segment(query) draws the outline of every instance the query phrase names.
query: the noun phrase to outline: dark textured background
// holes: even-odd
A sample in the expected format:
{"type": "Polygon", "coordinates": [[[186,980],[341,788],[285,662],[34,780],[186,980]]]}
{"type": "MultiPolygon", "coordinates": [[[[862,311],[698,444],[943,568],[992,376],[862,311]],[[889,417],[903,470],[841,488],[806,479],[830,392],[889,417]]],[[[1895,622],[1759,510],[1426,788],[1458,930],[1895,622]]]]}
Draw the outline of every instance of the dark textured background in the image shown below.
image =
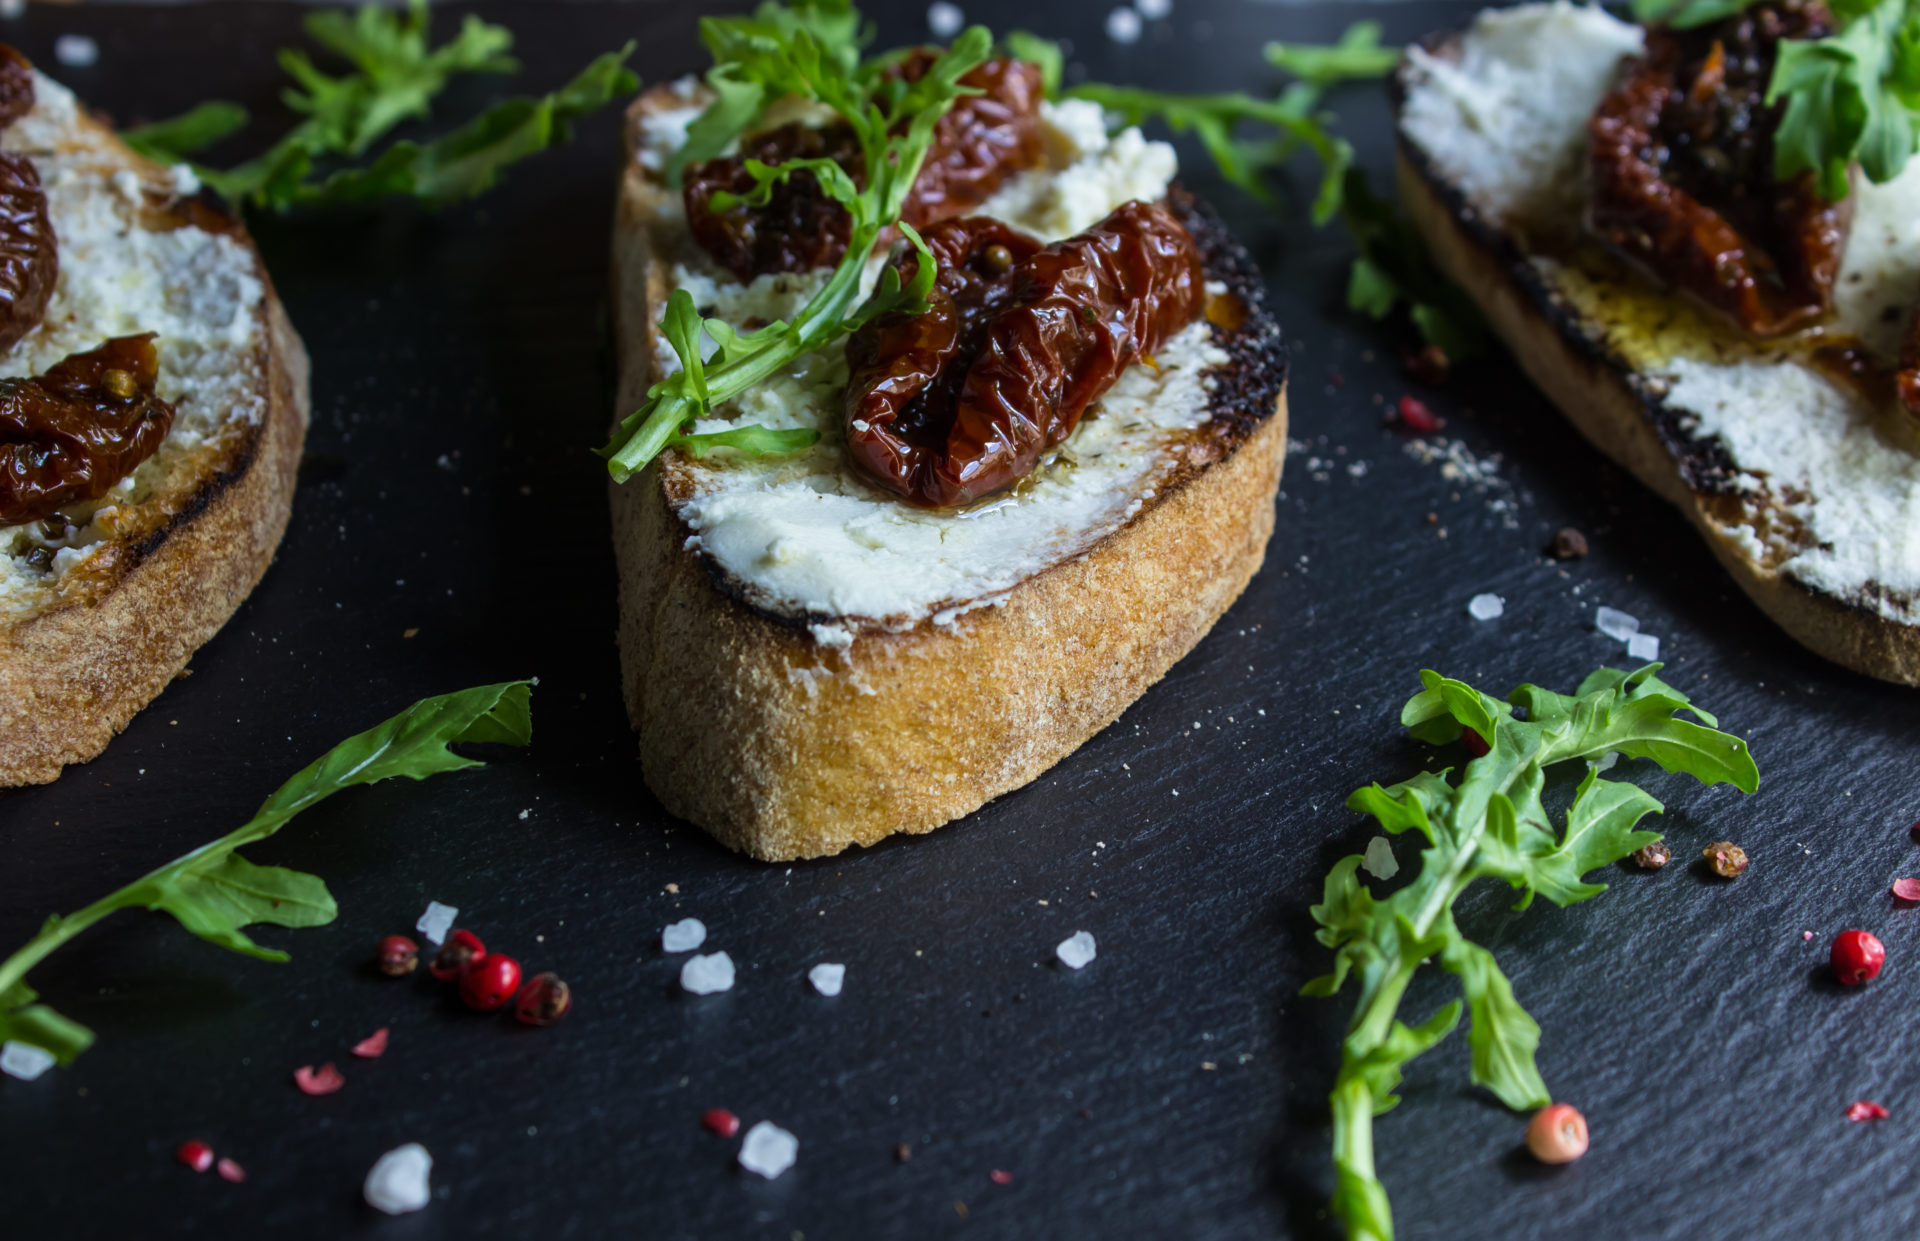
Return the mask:
{"type": "MultiPolygon", "coordinates": [[[[0,795],[0,944],[227,829],[314,754],[429,692],[537,674],[535,746],[484,771],[347,793],[251,854],[324,874],[342,906],[333,926],[260,936],[295,953],[284,967],[217,952],[160,917],[124,913],[39,968],[32,981],[101,1039],[73,1070],[0,1085],[0,1232],[9,1238],[208,1236],[904,1237],[1328,1237],[1325,1099],[1349,1002],[1295,996],[1327,963],[1306,916],[1328,865],[1371,835],[1340,803],[1357,784],[1405,777],[1431,761],[1395,724],[1418,668],[1432,665],[1500,692],[1527,678],[1564,688],[1620,650],[1590,630],[1592,605],[1627,608],[1664,639],[1673,677],[1750,739],[1764,778],[1752,799],[1629,768],[1665,800],[1678,856],[1730,836],[1755,857],[1747,877],[1721,886],[1690,864],[1603,876],[1616,886],[1593,904],[1510,915],[1502,891],[1468,899],[1461,923],[1495,951],[1546,1032],[1539,1060],[1550,1086],[1591,1118],[1594,1152],[1572,1168],[1543,1170],[1519,1149],[1524,1121],[1469,1085],[1459,1036],[1414,1066],[1401,1108],[1378,1122],[1378,1157],[1406,1236],[1885,1237],[1911,1228],[1920,1187],[1909,1172],[1920,1103],[1913,913],[1890,908],[1887,880],[1920,867],[1905,827],[1919,815],[1914,694],[1848,674],[1798,650],[1730,587],[1684,523],[1577,440],[1501,358],[1430,394],[1450,439],[1499,469],[1487,490],[1418,461],[1382,414],[1405,391],[1394,337],[1339,308],[1346,240],[1232,193],[1195,161],[1188,174],[1255,250],[1295,346],[1295,438],[1267,567],[1211,637],[1118,723],[1040,781],[937,833],[790,869],[744,862],[663,816],[642,784],[616,690],[612,572],[596,443],[609,398],[602,290],[618,128],[610,113],[474,206],[258,223],[258,238],[315,362],[310,464],[278,564],[226,629],[102,757],[49,786],[0,795]],[[575,982],[578,1012],[545,1033],[465,1012],[428,981],[387,982],[364,967],[373,940],[410,927],[429,896],[457,905],[487,942],[575,982]],[[390,1221],[360,1203],[359,1181],[380,1152],[415,1139],[435,1152],[435,1205],[390,1221]],[[800,1163],[774,1183],[743,1175],[697,1117],[715,1105],[795,1131],[800,1163]],[[680,996],[657,930],[695,914],[742,968],[731,995],[680,996]],[[1879,983],[1842,995],[1820,968],[1830,935],[1848,925],[1876,929],[1891,957],[1879,983]],[[169,1152],[199,1136],[248,1167],[244,1186],[186,1172],[169,1152]],[[348,1073],[343,1092],[313,1100],[292,1088],[291,1069],[329,1058],[348,1073]],[[1080,927],[1099,937],[1100,959],[1077,975],[1050,964],[1053,945],[1080,927]],[[1595,554],[1562,570],[1538,550],[1563,523],[1588,532],[1595,554]],[[821,959],[849,965],[845,995],[822,1000],[803,977],[821,959]],[[394,1028],[384,1060],[355,1062],[346,1047],[380,1024],[394,1028]],[[1483,589],[1506,596],[1506,617],[1475,624],[1465,603],[1483,589]],[[1859,1096],[1888,1104],[1891,1120],[1853,1126],[1842,1111],[1859,1096]]],[[[54,71],[119,119],[168,115],[210,94],[241,99],[280,126],[271,48],[295,42],[295,14],[269,5],[35,10],[0,32],[43,61],[60,31],[99,37],[97,68],[54,71]]],[[[1265,38],[1328,39],[1357,8],[1183,1],[1133,49],[1103,38],[1100,6],[969,3],[969,17],[1069,37],[1090,76],[1177,88],[1274,87],[1256,52],[1265,38]]],[[[482,8],[517,29],[532,91],[630,36],[649,82],[699,68],[691,13],[674,5],[482,8]]],[[[1334,99],[1370,168],[1387,166],[1386,105],[1365,87],[1334,99]]],[[[1401,40],[1465,18],[1466,4],[1367,6],[1401,40]]],[[[917,38],[922,7],[883,14],[884,40],[917,38]]],[[[1407,1008],[1420,1018],[1446,997],[1445,978],[1422,977],[1407,1008]]],[[[473,87],[441,109],[454,117],[486,97],[473,87]]]]}

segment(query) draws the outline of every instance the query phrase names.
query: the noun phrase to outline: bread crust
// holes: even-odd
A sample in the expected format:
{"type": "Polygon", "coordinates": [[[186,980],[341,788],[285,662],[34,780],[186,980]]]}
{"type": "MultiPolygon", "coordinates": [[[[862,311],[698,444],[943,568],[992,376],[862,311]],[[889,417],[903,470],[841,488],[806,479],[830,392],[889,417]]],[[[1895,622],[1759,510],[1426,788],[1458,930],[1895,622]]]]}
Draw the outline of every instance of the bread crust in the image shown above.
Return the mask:
{"type": "MultiPolygon", "coordinates": [[[[66,765],[91,759],[186,666],[195,650],[219,630],[265,573],[287,525],[309,414],[308,359],[250,239],[235,221],[233,236],[248,248],[264,292],[258,314],[257,374],[264,378],[264,416],[236,429],[193,458],[194,486],[152,496],[141,503],[139,518],[68,573],[79,575],[59,602],[0,624],[0,785],[43,783],[56,779],[66,765]]],[[[129,167],[157,177],[165,174],[122,146],[129,167]]],[[[82,123],[111,133],[89,117],[82,123]]]]}
{"type": "MultiPolygon", "coordinates": [[[[764,612],[723,589],[668,503],[669,484],[659,464],[610,491],[619,581],[623,689],[648,785],[671,813],[699,824],[731,848],[769,862],[827,855],[898,832],[926,833],[1035,778],[1112,721],[1200,640],[1258,570],[1272,529],[1287,423],[1283,374],[1275,398],[1221,419],[1221,435],[1121,528],[1082,555],[1028,578],[1003,600],[941,628],[926,620],[906,632],[862,631],[844,651],[825,648],[800,623],[764,612]]],[[[662,185],[638,167],[632,122],[614,235],[614,327],[622,372],[617,418],[637,405],[650,381],[655,329],[651,307],[670,292],[647,226],[662,185]]],[[[655,90],[636,102],[629,121],[672,102],[655,90]]]]}
{"type": "MultiPolygon", "coordinates": [[[[1488,223],[1434,167],[1421,149],[1396,130],[1398,192],[1410,219],[1442,271],[1469,293],[1523,371],[1591,443],[1680,510],[1702,535],[1715,556],[1753,602],[1795,640],[1821,656],[1871,677],[1920,686],[1920,627],[1899,623],[1867,608],[1810,587],[1753,559],[1714,510],[1729,508],[1729,492],[1720,485],[1727,469],[1714,446],[1683,435],[1677,413],[1664,405],[1659,391],[1626,360],[1584,331],[1577,311],[1550,287],[1505,234],[1488,223]]],[[[1439,56],[1458,49],[1454,39],[1429,39],[1427,48],[1439,56]]],[[[1396,81],[1396,117],[1406,90],[1405,66],[1396,81]]]]}

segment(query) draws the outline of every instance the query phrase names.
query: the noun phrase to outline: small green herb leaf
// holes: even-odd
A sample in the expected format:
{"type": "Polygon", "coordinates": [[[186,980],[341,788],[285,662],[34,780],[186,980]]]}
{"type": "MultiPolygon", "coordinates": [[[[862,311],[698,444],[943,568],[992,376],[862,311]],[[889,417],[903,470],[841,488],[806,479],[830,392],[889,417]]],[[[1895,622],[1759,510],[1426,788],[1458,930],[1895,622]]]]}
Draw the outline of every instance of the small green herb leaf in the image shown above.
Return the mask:
{"type": "Polygon", "coordinates": [[[241,105],[223,101],[208,101],[179,116],[122,131],[121,136],[133,149],[150,158],[166,163],[175,163],[229,136],[244,127],[249,119],[249,113],[241,105]]]}
{"type": "Polygon", "coordinates": [[[1486,949],[1459,937],[1442,957],[1443,967],[1460,978],[1471,1017],[1468,1039],[1472,1057],[1472,1080],[1495,1093],[1505,1104],[1518,1110],[1541,1107],[1552,1100],[1533,1058],[1540,1041],[1540,1028],[1515,999],[1511,985],[1486,949]]]}
{"type": "Polygon", "coordinates": [[[776,429],[758,425],[746,425],[718,432],[683,435],[671,442],[671,446],[697,457],[704,457],[717,449],[727,449],[757,456],[773,456],[788,455],[804,450],[819,441],[820,433],[812,428],[796,428],[776,429]]]}
{"type": "Polygon", "coordinates": [[[1363,20],[1351,24],[1333,45],[1292,44],[1275,42],[1266,45],[1264,55],[1268,63],[1294,75],[1313,88],[1321,90],[1347,81],[1377,79],[1391,72],[1401,58],[1399,48],[1380,46],[1381,27],[1378,22],[1363,20]]]}

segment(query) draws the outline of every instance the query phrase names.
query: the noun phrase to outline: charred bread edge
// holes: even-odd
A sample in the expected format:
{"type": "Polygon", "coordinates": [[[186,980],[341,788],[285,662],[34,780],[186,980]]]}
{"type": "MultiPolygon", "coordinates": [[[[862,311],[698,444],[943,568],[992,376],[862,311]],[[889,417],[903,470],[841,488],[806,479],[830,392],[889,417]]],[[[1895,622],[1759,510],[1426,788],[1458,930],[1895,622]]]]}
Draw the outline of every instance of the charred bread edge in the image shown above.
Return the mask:
{"type": "Polygon", "coordinates": [[[138,532],[94,555],[115,557],[108,578],[80,597],[54,605],[0,633],[0,785],[43,783],[57,779],[64,765],[91,759],[186,666],[196,650],[219,630],[262,577],[286,528],[309,414],[308,359],[249,237],[237,229],[234,236],[248,246],[264,290],[259,314],[260,373],[267,379],[266,411],[260,420],[232,437],[211,473],[157,529],[138,532]]]}
{"type": "MultiPolygon", "coordinates": [[[[1718,498],[1735,496],[1736,469],[1718,440],[1695,440],[1684,431],[1681,411],[1672,409],[1623,356],[1587,334],[1578,311],[1556,292],[1507,236],[1485,219],[1397,126],[1415,68],[1404,60],[1391,85],[1396,125],[1397,175],[1401,200],[1441,269],[1471,295],[1524,372],[1592,444],[1685,514],[1744,592],[1793,639],[1828,659],[1868,675],[1909,685],[1920,684],[1920,627],[1902,624],[1753,562],[1713,516],[1710,506],[1718,498]]],[[[1433,56],[1458,58],[1459,34],[1432,35],[1422,44],[1433,56]]]]}
{"type": "MultiPolygon", "coordinates": [[[[926,621],[904,632],[864,631],[843,652],[821,647],[798,619],[775,616],[742,601],[685,541],[688,533],[670,509],[658,466],[610,490],[621,604],[619,630],[625,696],[647,782],[669,812],[699,824],[728,846],[769,862],[827,855],[898,832],[924,833],[1032,780],[1115,719],[1202,638],[1262,564],[1286,442],[1285,357],[1253,263],[1203,207],[1190,209],[1211,279],[1225,280],[1249,308],[1244,328],[1221,342],[1235,358],[1216,383],[1211,437],[1129,522],[1079,556],[1023,580],[999,605],[973,611],[945,629],[926,621]]],[[[654,262],[647,223],[662,186],[637,166],[631,129],[614,238],[614,331],[621,362],[621,416],[644,393],[656,331],[648,306],[666,295],[666,276],[654,262]]],[[[633,116],[657,104],[651,92],[636,103],[633,116]]]]}

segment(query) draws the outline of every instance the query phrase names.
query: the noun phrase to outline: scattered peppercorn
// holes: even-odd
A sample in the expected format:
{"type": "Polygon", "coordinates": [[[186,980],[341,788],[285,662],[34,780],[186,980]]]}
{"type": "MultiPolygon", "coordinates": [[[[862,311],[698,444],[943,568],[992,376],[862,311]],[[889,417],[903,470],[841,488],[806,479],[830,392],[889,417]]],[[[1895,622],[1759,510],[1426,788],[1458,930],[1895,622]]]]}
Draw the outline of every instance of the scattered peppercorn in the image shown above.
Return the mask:
{"type": "Polygon", "coordinates": [[[133,375],[124,369],[110,368],[102,372],[99,385],[113,397],[123,400],[130,399],[138,392],[138,386],[133,375]]]}
{"type": "Polygon", "coordinates": [[[1637,866],[1645,870],[1657,870],[1663,868],[1671,859],[1671,850],[1664,841],[1655,841],[1634,851],[1631,858],[1637,866]]]}
{"type": "Polygon", "coordinates": [[[521,968],[515,959],[499,954],[488,954],[471,962],[460,976],[460,994],[463,1001],[471,1008],[484,1012],[496,1011],[511,1001],[520,987],[521,968]]]}
{"type": "Polygon", "coordinates": [[[1586,1153],[1589,1145],[1589,1136],[1585,1120],[1581,1113],[1570,1105],[1559,1103],[1542,1108],[1532,1119],[1526,1131],[1527,1146],[1533,1155],[1543,1163],[1560,1164],[1572,1162],[1586,1153]]]}
{"type": "Polygon", "coordinates": [[[216,1170],[221,1178],[232,1183],[243,1183],[248,1178],[244,1168],[231,1158],[222,1158],[217,1161],[216,1170]]]}
{"type": "Polygon", "coordinates": [[[455,930],[440,948],[429,968],[432,976],[441,981],[452,981],[460,977],[466,967],[487,955],[483,942],[476,936],[465,930],[455,930]]]}
{"type": "Polygon", "coordinates": [[[1847,1120],[1857,1123],[1885,1119],[1891,1115],[1885,1106],[1869,1100],[1859,1100],[1849,1105],[1846,1111],[1847,1120]]]}
{"type": "Polygon", "coordinates": [[[711,1108],[704,1113],[701,1120],[703,1127],[723,1138],[731,1138],[739,1132],[741,1122],[735,1114],[723,1108],[711,1108]]]}
{"type": "Polygon", "coordinates": [[[1713,872],[1720,877],[1730,879],[1737,878],[1749,867],[1749,859],[1743,849],[1729,841],[1721,841],[1710,845],[1702,852],[1713,872]]]}
{"type": "Polygon", "coordinates": [[[1438,345],[1429,344],[1417,353],[1409,355],[1403,360],[1403,369],[1408,376],[1418,382],[1436,387],[1445,385],[1451,377],[1451,360],[1445,351],[1438,345]]]}
{"type": "Polygon", "coordinates": [[[1476,730],[1468,728],[1462,730],[1461,741],[1462,745],[1471,756],[1475,758],[1483,757],[1490,753],[1491,748],[1487,740],[1476,730]]]}
{"type": "Polygon", "coordinates": [[[1407,429],[1419,433],[1432,433],[1444,427],[1445,423],[1424,403],[1409,395],[1403,395],[1398,402],[1398,419],[1407,429]]]}
{"type": "Polygon", "coordinates": [[[419,953],[417,944],[410,938],[400,935],[390,935],[379,941],[376,953],[376,964],[382,973],[392,977],[400,977],[411,973],[418,967],[419,953]]]}
{"type": "Polygon", "coordinates": [[[1003,244],[992,244],[985,248],[982,256],[985,266],[990,273],[997,275],[1003,274],[1010,270],[1014,262],[1011,250],[1003,244]]]}
{"type": "Polygon", "coordinates": [[[1844,985],[1853,986],[1873,979],[1881,972],[1885,958],[1885,947],[1874,935],[1861,930],[1847,930],[1837,935],[1830,949],[1830,962],[1836,978],[1844,985]]]}
{"type": "Polygon", "coordinates": [[[896,1145],[894,1152],[895,1162],[904,1163],[908,1162],[912,1157],[912,1151],[910,1146],[904,1142],[896,1145]]]}
{"type": "Polygon", "coordinates": [[[1000,1169],[994,1169],[989,1171],[989,1178],[994,1184],[1003,1186],[1011,1183],[1013,1179],[1011,1172],[1000,1169]]]}
{"type": "Polygon", "coordinates": [[[543,972],[535,977],[522,991],[517,1000],[515,1014],[518,1020],[526,1024],[540,1026],[548,1025],[566,1015],[571,1005],[569,985],[552,972],[543,972]]]}
{"type": "Polygon", "coordinates": [[[1589,551],[1588,543],[1584,535],[1575,528],[1565,527],[1556,532],[1546,552],[1554,559],[1563,560],[1577,559],[1585,557],[1589,551]]]}
{"type": "Polygon", "coordinates": [[[214,1152],[208,1144],[199,1140],[187,1140],[177,1148],[175,1154],[179,1162],[196,1172],[205,1172],[214,1164],[214,1152]]]}

